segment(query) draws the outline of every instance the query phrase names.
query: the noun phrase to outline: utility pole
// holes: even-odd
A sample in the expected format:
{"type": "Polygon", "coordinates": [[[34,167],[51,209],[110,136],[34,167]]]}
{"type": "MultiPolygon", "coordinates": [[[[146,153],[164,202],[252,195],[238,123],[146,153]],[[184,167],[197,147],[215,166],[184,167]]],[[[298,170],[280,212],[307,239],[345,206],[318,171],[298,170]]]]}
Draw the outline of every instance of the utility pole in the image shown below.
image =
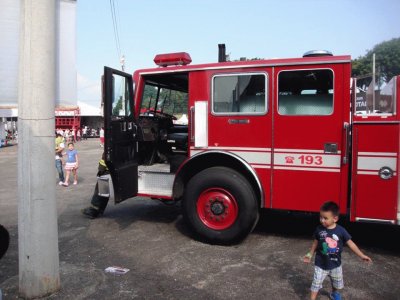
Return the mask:
{"type": "Polygon", "coordinates": [[[372,60],[373,58],[372,67],[372,73],[373,71],[372,80],[373,84],[372,85],[372,96],[373,108],[372,113],[376,112],[375,111],[375,83],[376,85],[375,80],[376,75],[375,72],[375,53],[373,53],[373,55],[372,60]]]}
{"type": "Polygon", "coordinates": [[[125,57],[126,56],[122,55],[120,61],[121,67],[121,69],[124,73],[125,69],[125,57]]]}
{"type": "Polygon", "coordinates": [[[58,1],[38,0],[26,0],[21,2],[20,27],[19,86],[18,102],[19,118],[18,173],[18,196],[19,200],[18,213],[19,255],[19,288],[20,296],[28,299],[42,297],[55,292],[60,288],[58,242],[57,213],[55,190],[56,186],[55,177],[55,145],[54,141],[55,121],[56,73],[56,38],[58,1]]]}

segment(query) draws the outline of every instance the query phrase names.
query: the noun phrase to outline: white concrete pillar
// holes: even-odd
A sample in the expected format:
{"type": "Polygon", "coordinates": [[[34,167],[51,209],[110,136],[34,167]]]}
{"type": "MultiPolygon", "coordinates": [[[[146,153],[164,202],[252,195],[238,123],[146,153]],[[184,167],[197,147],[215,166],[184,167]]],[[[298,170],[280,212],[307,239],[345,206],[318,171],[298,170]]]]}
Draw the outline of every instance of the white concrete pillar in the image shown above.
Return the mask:
{"type": "Polygon", "coordinates": [[[56,186],[55,169],[55,146],[54,137],[55,123],[56,71],[56,20],[58,5],[58,1],[40,0],[21,0],[19,77],[18,96],[19,117],[18,172],[18,190],[19,196],[18,219],[19,247],[19,287],[20,295],[26,299],[40,297],[56,292],[60,287],[58,245],[57,213],[55,191],[56,186]]]}

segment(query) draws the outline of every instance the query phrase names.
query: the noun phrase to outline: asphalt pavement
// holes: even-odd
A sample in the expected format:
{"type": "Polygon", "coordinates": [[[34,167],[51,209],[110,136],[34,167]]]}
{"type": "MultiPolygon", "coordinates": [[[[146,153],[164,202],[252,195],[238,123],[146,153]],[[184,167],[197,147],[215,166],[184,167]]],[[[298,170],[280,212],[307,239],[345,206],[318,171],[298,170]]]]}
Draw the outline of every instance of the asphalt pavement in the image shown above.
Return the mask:
{"type": "MultiPolygon", "coordinates": [[[[259,224],[250,236],[237,246],[218,246],[205,244],[195,240],[182,219],[179,205],[168,206],[156,200],[141,198],[130,199],[118,205],[110,204],[102,218],[90,220],[81,215],[80,210],[89,204],[96,180],[97,164],[102,152],[98,139],[90,139],[76,144],[80,156],[79,185],[66,187],[57,186],[57,193],[61,290],[45,299],[307,299],[313,275],[313,266],[302,263],[302,256],[308,251],[312,241],[312,234],[318,222],[317,216],[274,212],[262,212],[259,224]],[[130,269],[124,276],[104,272],[108,266],[118,266],[130,269]]],[[[342,220],[341,224],[346,227],[362,250],[374,260],[370,265],[363,262],[346,247],[342,255],[345,285],[343,299],[400,299],[399,277],[400,273],[400,227],[364,224],[350,224],[342,220]]],[[[3,292],[3,299],[18,299],[18,291],[17,146],[0,148],[0,223],[9,230],[11,238],[9,250],[0,262],[0,288],[3,292]]],[[[328,299],[329,281],[326,280],[319,299],[328,299]]],[[[57,184],[57,175],[54,167],[54,181],[48,184],[57,184]]]]}

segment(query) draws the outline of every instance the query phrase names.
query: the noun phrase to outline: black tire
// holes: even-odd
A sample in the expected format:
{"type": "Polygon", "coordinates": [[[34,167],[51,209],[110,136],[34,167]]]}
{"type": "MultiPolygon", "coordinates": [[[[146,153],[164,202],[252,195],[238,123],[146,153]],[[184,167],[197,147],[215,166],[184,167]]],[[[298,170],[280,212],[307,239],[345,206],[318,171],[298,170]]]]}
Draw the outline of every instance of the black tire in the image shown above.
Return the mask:
{"type": "Polygon", "coordinates": [[[188,183],[185,189],[182,206],[183,208],[183,217],[200,240],[213,244],[232,244],[237,243],[244,239],[253,229],[258,221],[259,213],[259,206],[256,196],[252,187],[246,178],[236,171],[232,169],[224,167],[213,167],[204,170],[195,175],[188,183]],[[230,200],[226,203],[221,201],[218,193],[230,200]],[[221,220],[224,214],[231,218],[227,221],[221,220]]]}

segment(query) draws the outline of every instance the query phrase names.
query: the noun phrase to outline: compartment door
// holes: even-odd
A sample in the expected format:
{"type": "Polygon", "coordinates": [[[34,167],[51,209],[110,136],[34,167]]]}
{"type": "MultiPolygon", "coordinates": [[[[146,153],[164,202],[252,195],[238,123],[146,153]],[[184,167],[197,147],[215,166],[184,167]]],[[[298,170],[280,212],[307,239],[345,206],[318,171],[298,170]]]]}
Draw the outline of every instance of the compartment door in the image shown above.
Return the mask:
{"type": "Polygon", "coordinates": [[[399,179],[398,174],[399,156],[399,123],[385,124],[361,122],[354,125],[353,160],[353,197],[351,215],[351,221],[375,221],[395,223],[397,218],[397,214],[399,179]]]}
{"type": "Polygon", "coordinates": [[[132,75],[106,67],[104,69],[104,90],[103,88],[104,110],[105,138],[105,161],[110,171],[113,183],[115,202],[120,202],[126,199],[136,196],[138,191],[138,175],[137,150],[137,145],[136,138],[137,128],[134,116],[133,93],[133,82],[132,75]]]}

